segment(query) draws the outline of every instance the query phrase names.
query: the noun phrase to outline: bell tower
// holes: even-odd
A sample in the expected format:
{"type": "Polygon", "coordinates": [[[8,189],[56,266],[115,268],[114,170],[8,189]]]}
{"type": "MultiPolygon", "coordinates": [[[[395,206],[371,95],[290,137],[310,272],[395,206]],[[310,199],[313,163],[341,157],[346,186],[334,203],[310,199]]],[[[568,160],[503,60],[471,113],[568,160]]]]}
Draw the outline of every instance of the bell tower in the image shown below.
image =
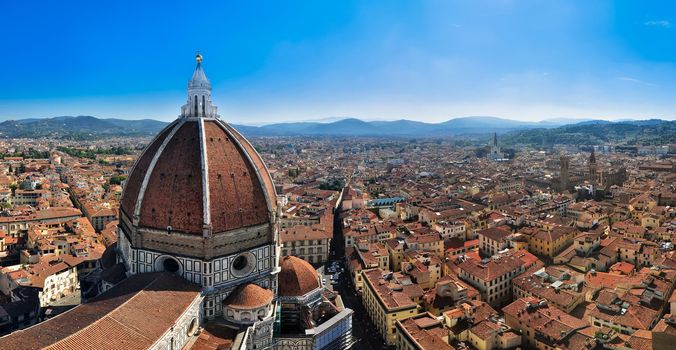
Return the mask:
{"type": "Polygon", "coordinates": [[[589,159],[588,168],[589,166],[589,178],[590,182],[594,188],[595,190],[596,185],[597,171],[597,167],[594,148],[592,150],[589,159]]]}
{"type": "Polygon", "coordinates": [[[561,192],[565,192],[568,188],[569,182],[569,158],[566,156],[561,156],[560,159],[560,180],[561,192]]]}

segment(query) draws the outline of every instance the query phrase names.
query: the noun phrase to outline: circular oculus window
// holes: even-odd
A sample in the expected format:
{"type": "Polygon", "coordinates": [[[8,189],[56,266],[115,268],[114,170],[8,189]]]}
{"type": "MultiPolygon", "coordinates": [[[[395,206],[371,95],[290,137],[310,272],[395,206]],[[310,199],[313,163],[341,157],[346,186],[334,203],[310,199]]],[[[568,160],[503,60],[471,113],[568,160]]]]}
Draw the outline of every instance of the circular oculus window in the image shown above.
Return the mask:
{"type": "Polygon", "coordinates": [[[233,275],[237,277],[242,277],[246,276],[251,273],[254,269],[256,265],[256,257],[251,253],[247,252],[239,255],[232,260],[231,266],[231,270],[233,275]]]}
{"type": "Polygon", "coordinates": [[[187,333],[188,336],[193,336],[196,332],[198,328],[198,322],[196,318],[193,318],[188,328],[187,333]]]}
{"type": "Polygon", "coordinates": [[[171,258],[165,258],[162,264],[164,270],[169,272],[176,273],[179,269],[180,268],[179,264],[175,259],[171,258]]]}

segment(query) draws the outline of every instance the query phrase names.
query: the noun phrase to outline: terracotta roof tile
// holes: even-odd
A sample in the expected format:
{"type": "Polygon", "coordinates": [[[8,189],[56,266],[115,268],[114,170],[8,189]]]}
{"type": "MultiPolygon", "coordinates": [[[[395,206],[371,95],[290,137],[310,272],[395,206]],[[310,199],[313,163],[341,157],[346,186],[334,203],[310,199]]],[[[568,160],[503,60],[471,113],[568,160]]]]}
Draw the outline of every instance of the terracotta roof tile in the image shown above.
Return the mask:
{"type": "Polygon", "coordinates": [[[146,349],[152,346],[167,330],[171,328],[186,309],[200,294],[200,288],[175,275],[166,273],[147,273],[130,277],[103,294],[58,316],[26,329],[15,332],[0,339],[0,348],[5,349],[131,349],[146,349]]]}
{"type": "Polygon", "coordinates": [[[320,287],[320,285],[317,272],[309,263],[302,259],[292,256],[286,256],[282,258],[281,264],[281,270],[278,276],[278,292],[279,296],[302,296],[320,287]]]}
{"type": "Polygon", "coordinates": [[[230,293],[224,301],[224,304],[229,307],[237,308],[250,309],[258,308],[270,303],[274,297],[273,291],[261,287],[257,285],[248,283],[237,287],[234,291],[230,293]]]}
{"type": "Polygon", "coordinates": [[[199,119],[179,119],[179,123],[173,123],[156,138],[138,160],[128,179],[122,196],[121,209],[129,218],[133,218],[137,199],[143,195],[139,210],[140,217],[139,226],[162,230],[171,227],[173,231],[192,234],[202,234],[205,223],[205,189],[207,182],[209,219],[214,233],[226,231],[263,224],[270,221],[271,210],[276,207],[276,196],[270,175],[261,159],[249,142],[224,122],[214,119],[204,119],[204,138],[200,135],[199,119]],[[141,195],[143,180],[149,171],[147,186],[141,195]],[[159,146],[171,135],[165,146],[161,151],[159,146]],[[151,165],[153,157],[158,158],[151,170],[151,165]],[[203,172],[203,163],[207,166],[208,173],[203,172]]]}

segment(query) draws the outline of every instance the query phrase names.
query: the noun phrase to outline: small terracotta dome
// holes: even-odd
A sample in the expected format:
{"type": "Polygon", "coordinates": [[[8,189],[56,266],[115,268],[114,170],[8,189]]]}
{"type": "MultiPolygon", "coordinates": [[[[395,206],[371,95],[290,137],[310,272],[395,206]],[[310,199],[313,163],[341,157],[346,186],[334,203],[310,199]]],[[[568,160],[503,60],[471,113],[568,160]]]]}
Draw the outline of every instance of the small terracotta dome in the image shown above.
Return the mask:
{"type": "Polygon", "coordinates": [[[227,307],[239,309],[253,309],[260,308],[271,303],[275,294],[271,290],[263,288],[254,284],[245,284],[237,287],[224,301],[224,305],[227,307]]]}
{"type": "Polygon", "coordinates": [[[317,272],[309,263],[302,259],[292,256],[284,256],[281,261],[281,270],[278,276],[278,292],[279,296],[302,296],[320,287],[320,284],[317,272]]]}

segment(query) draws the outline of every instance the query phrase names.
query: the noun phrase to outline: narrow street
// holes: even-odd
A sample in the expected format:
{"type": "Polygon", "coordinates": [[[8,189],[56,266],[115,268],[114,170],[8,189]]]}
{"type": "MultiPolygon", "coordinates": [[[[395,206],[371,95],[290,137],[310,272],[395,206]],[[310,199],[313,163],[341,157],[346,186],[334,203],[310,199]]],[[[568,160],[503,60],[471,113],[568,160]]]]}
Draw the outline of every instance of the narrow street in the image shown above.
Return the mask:
{"type": "Polygon", "coordinates": [[[361,301],[361,297],[356,292],[353,285],[346,266],[344,240],[342,232],[342,224],[338,210],[337,210],[334,217],[334,232],[333,239],[331,243],[331,251],[335,253],[327,264],[328,265],[333,261],[342,261],[345,271],[340,274],[339,283],[333,287],[341,296],[345,306],[354,311],[353,318],[352,331],[355,341],[351,349],[361,350],[388,349],[382,339],[375,326],[371,321],[361,301]]]}
{"type": "Polygon", "coordinates": [[[355,343],[352,348],[360,350],[380,349],[384,349],[384,343],[381,338],[375,327],[369,318],[367,313],[361,302],[361,298],[357,295],[349,281],[346,273],[341,274],[340,283],[334,287],[339,292],[346,307],[350,308],[354,311],[353,318],[352,332],[355,339],[355,343]]]}

